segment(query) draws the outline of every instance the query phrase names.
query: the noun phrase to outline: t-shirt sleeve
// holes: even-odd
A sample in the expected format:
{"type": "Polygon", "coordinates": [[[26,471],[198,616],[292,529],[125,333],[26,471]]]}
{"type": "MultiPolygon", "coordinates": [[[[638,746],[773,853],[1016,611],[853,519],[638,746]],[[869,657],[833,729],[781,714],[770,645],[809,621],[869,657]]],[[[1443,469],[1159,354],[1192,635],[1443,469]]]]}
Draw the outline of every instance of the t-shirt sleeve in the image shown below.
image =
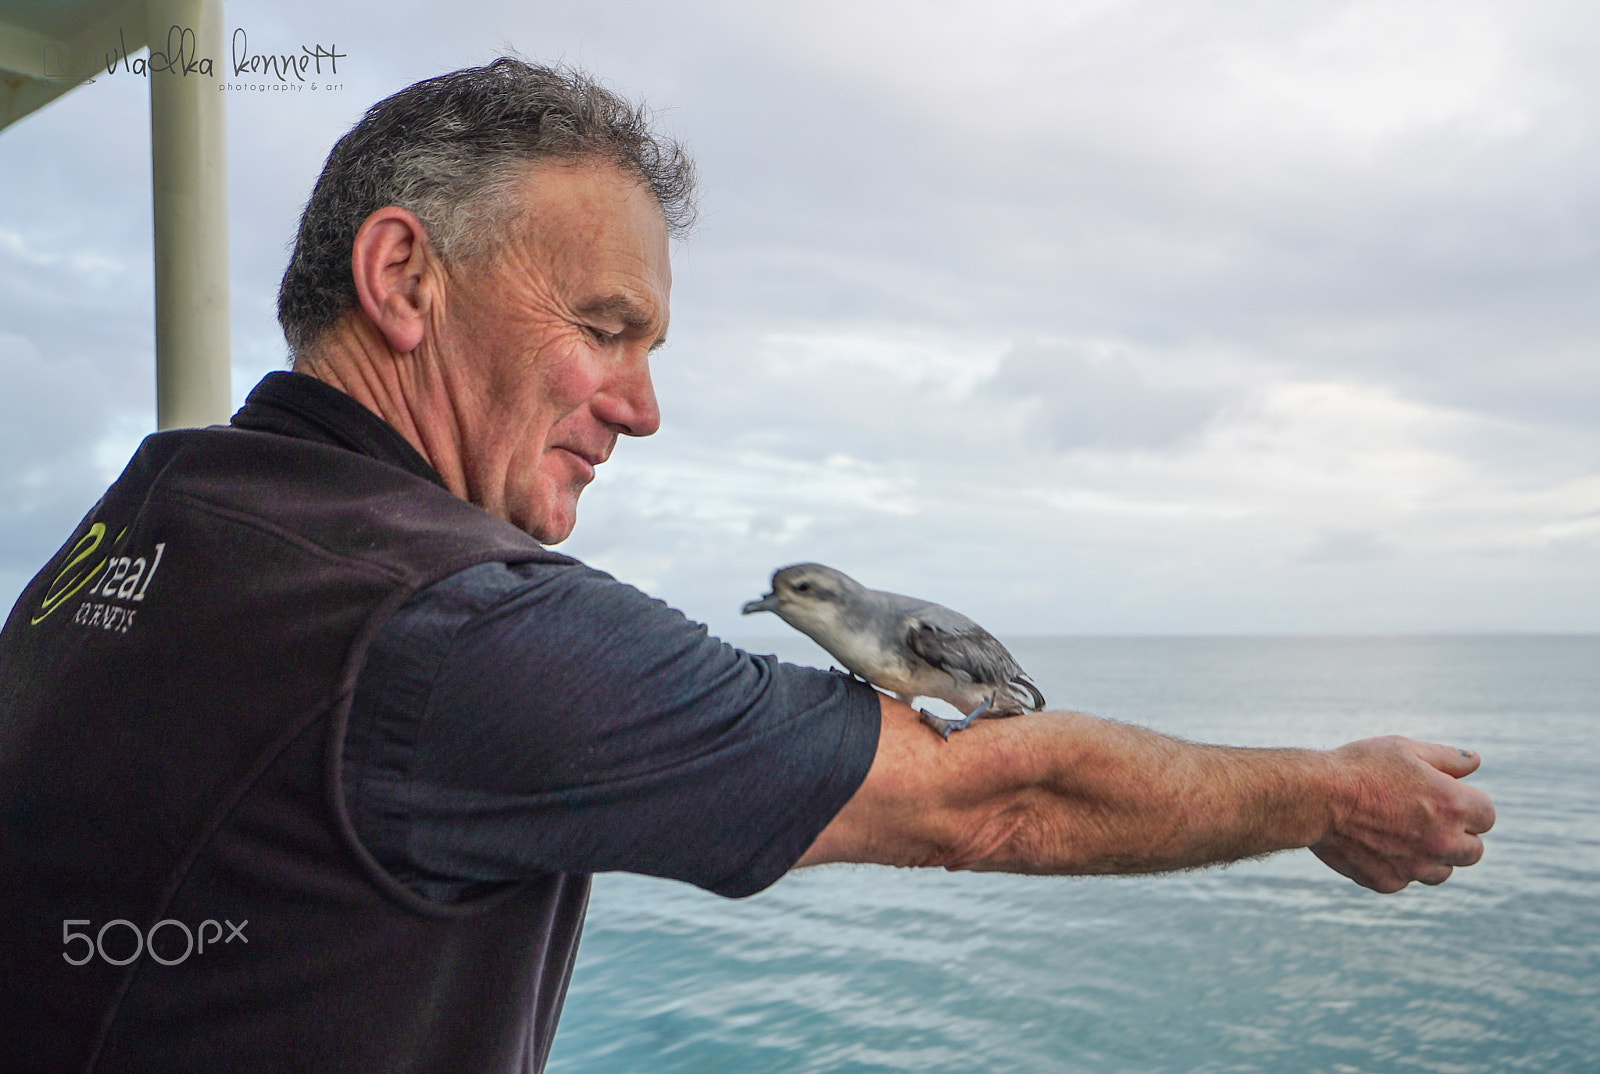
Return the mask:
{"type": "Polygon", "coordinates": [[[756,893],[787,871],[861,784],[876,752],[880,709],[873,689],[842,674],[791,665],[731,647],[662,602],[593,569],[575,565],[487,565],[467,570],[417,595],[379,633],[357,685],[342,768],[352,823],[381,863],[424,895],[551,872],[627,871],[682,880],[730,897],[756,893]]]}

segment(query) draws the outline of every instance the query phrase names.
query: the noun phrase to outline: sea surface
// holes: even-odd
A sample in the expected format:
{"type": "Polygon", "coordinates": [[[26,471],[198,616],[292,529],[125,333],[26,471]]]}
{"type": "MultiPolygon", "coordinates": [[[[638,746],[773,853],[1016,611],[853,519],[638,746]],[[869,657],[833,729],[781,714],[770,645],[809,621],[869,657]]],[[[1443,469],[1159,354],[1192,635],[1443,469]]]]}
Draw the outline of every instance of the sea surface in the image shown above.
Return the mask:
{"type": "MultiPolygon", "coordinates": [[[[726,901],[681,884],[617,875],[597,876],[591,912],[551,1063],[551,1072],[1310,1072],[1600,1072],[1600,636],[1457,637],[1007,639],[1052,702],[1207,742],[1322,747],[1391,731],[1480,750],[1485,763],[1471,781],[1495,797],[1499,817],[1483,861],[1443,884],[1382,897],[1351,884],[1302,851],[1218,869],[1155,877],[1055,879],[834,866],[798,871],[752,899],[726,901]]],[[[799,637],[746,646],[827,667],[827,658],[799,637]]]]}

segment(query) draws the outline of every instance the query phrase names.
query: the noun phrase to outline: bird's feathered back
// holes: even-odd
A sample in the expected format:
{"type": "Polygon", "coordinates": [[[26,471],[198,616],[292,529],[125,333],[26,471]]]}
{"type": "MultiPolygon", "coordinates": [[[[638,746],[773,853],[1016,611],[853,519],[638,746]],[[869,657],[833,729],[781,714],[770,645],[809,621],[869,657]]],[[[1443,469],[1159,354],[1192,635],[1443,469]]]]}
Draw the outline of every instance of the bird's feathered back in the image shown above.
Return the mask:
{"type": "Polygon", "coordinates": [[[1022,707],[1035,711],[1042,709],[1045,702],[1042,694],[1026,675],[1014,657],[997,639],[967,618],[941,606],[936,606],[938,615],[915,615],[908,624],[905,637],[907,646],[922,659],[956,677],[967,681],[1003,684],[1022,707]]]}

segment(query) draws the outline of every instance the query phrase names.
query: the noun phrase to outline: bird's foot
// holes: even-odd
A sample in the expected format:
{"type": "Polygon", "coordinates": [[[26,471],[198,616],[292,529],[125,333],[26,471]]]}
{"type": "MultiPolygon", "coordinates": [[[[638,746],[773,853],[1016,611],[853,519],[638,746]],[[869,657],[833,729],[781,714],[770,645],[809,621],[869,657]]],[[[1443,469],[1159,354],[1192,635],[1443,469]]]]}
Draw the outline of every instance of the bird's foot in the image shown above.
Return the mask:
{"type": "Polygon", "coordinates": [[[967,729],[974,720],[981,718],[990,707],[994,699],[992,695],[959,721],[947,720],[934,715],[924,708],[919,711],[923,722],[932,728],[947,741],[952,732],[967,729]]]}
{"type": "Polygon", "coordinates": [[[919,710],[919,714],[922,721],[940,735],[942,739],[947,740],[952,730],[956,728],[956,721],[947,720],[935,715],[924,708],[919,710]]]}

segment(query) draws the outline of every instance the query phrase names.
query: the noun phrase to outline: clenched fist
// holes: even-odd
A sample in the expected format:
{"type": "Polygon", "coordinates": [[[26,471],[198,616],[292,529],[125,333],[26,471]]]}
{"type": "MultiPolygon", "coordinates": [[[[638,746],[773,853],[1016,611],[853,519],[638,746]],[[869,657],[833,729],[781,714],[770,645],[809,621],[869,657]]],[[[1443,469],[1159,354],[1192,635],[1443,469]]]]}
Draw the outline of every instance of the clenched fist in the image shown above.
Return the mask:
{"type": "Polygon", "coordinates": [[[1362,885],[1385,894],[1398,891],[1414,880],[1429,884],[1443,883],[1457,866],[1473,865],[1483,856],[1481,835],[1493,826],[1496,812],[1488,795],[1460,781],[1479,767],[1480,757],[1471,751],[1394,736],[1353,742],[1332,752],[1340,793],[1333,798],[1334,817],[1324,837],[1310,847],[1325,864],[1362,885]]]}

